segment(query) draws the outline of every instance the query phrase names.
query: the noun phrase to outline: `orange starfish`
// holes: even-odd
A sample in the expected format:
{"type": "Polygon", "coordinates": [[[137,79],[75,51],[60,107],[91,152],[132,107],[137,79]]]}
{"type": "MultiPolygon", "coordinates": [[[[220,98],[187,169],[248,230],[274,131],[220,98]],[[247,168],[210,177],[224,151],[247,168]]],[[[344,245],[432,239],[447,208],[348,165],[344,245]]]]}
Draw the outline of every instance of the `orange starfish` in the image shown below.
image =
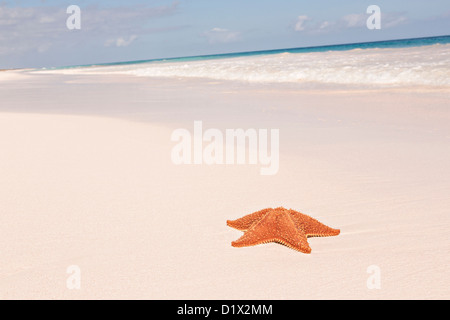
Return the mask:
{"type": "Polygon", "coordinates": [[[289,210],[282,207],[273,209],[271,208],[264,209],[248,215],[236,220],[228,220],[226,225],[245,232],[243,236],[232,243],[232,247],[237,247],[252,246],[265,243],[272,242],[280,243],[300,252],[310,253],[311,249],[307,241],[307,237],[317,237],[334,236],[339,234],[341,230],[331,228],[321,223],[315,219],[306,215],[291,209],[289,210]]]}

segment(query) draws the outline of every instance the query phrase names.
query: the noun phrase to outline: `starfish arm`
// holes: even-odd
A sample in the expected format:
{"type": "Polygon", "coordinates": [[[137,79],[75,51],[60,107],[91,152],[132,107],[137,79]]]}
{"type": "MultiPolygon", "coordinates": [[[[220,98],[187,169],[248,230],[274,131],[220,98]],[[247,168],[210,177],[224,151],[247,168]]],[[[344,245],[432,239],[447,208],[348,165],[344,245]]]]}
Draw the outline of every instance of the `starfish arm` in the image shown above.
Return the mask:
{"type": "Polygon", "coordinates": [[[327,226],[315,219],[309,216],[296,211],[291,209],[289,211],[294,222],[297,228],[302,230],[306,235],[308,237],[320,237],[335,236],[340,234],[340,230],[331,228],[327,226]]]}
{"type": "Polygon", "coordinates": [[[227,225],[238,230],[243,231],[247,231],[254,224],[258,222],[271,210],[274,210],[271,208],[268,208],[261,210],[245,216],[236,220],[227,220],[227,225]]]}
{"type": "Polygon", "coordinates": [[[241,237],[232,243],[232,247],[240,247],[251,246],[271,242],[277,242],[293,249],[305,253],[310,253],[311,251],[305,234],[296,228],[294,223],[289,214],[285,213],[281,214],[269,214],[263,217],[259,222],[255,224],[241,237]]]}

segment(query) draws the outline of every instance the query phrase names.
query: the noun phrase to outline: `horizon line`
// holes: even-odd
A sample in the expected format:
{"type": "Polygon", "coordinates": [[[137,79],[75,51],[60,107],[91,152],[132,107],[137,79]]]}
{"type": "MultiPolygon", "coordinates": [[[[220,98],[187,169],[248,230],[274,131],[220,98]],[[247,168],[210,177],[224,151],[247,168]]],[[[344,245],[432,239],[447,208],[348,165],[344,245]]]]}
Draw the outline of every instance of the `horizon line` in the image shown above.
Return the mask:
{"type": "Polygon", "coordinates": [[[273,49],[268,49],[248,51],[240,51],[223,53],[207,54],[196,55],[159,58],[146,59],[123,61],[109,62],[75,65],[71,65],[56,67],[55,66],[49,67],[27,68],[22,68],[0,69],[0,71],[5,71],[33,69],[64,69],[84,67],[120,65],[123,64],[139,64],[151,62],[174,60],[180,59],[218,57],[222,56],[227,57],[227,56],[231,57],[235,55],[250,54],[258,55],[259,54],[272,54],[281,53],[284,51],[290,51],[304,49],[324,48],[341,46],[360,45],[377,43],[402,41],[413,40],[421,40],[419,39],[450,37],[450,33],[449,35],[428,36],[412,38],[403,38],[383,40],[359,42],[341,43],[323,45],[319,45],[300,47],[281,48],[273,49]]]}

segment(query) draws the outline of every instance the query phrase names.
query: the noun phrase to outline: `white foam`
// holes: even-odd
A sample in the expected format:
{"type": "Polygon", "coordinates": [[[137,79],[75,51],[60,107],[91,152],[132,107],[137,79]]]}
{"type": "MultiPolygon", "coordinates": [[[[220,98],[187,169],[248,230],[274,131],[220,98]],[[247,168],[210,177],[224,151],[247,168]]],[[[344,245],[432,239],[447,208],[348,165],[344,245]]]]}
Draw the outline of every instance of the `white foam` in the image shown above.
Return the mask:
{"type": "Polygon", "coordinates": [[[208,78],[222,80],[274,83],[312,82],[344,84],[381,85],[413,85],[450,86],[450,44],[393,49],[374,49],[287,54],[281,54],[183,62],[157,62],[140,64],[103,67],[93,67],[82,69],[73,69],[64,73],[115,73],[149,77],[169,77],[208,78]]]}

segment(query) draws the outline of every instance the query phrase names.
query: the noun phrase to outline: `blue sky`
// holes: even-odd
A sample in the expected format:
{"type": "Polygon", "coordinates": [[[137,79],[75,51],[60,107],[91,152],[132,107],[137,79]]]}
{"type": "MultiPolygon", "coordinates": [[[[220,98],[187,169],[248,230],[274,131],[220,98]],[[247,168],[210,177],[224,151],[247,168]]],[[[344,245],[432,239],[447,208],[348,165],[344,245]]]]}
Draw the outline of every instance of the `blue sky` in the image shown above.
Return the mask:
{"type": "Polygon", "coordinates": [[[184,0],[173,1],[151,0],[111,0],[105,1],[83,0],[18,0],[12,1],[0,0],[0,68],[37,67],[61,66],[209,54],[359,42],[440,35],[450,35],[450,0],[401,0],[377,0],[373,1],[355,0],[321,0],[313,1],[291,0],[184,0]],[[81,30],[69,30],[66,26],[67,15],[66,10],[69,5],[78,5],[81,10],[81,30]],[[369,30],[366,26],[367,15],[366,10],[369,5],[378,5],[381,10],[381,30],[369,30]]]}

